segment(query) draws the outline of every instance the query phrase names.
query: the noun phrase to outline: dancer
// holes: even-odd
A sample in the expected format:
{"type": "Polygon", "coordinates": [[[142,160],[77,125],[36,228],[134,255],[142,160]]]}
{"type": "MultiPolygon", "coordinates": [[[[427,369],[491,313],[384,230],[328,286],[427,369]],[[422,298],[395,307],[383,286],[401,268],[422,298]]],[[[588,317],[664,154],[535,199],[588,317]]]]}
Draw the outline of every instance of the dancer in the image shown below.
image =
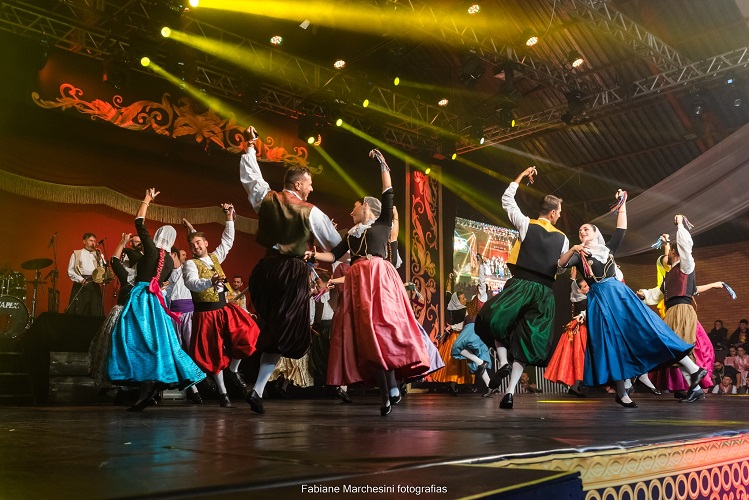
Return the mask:
{"type": "Polygon", "coordinates": [[[561,267],[577,267],[589,286],[587,314],[588,340],[586,353],[583,383],[588,386],[604,385],[614,381],[616,388],[615,402],[627,408],[636,408],[637,404],[630,399],[625,387],[625,380],[645,373],[658,366],[677,360],[685,367],[685,377],[689,377],[690,389],[696,387],[705,373],[688,356],[694,345],[683,342],[654,312],[644,305],[628,287],[615,278],[616,264],[613,255],[621,243],[627,228],[626,203],[626,193],[619,191],[621,205],[618,211],[617,228],[613,236],[607,244],[595,225],[583,224],[579,230],[580,244],[574,246],[562,256],[559,263],[561,267]]]}
{"type": "Polygon", "coordinates": [[[132,285],[128,280],[129,276],[128,271],[121,262],[120,256],[126,243],[131,240],[131,233],[122,233],[122,237],[110,260],[111,267],[120,284],[116,305],[110,311],[90,345],[89,351],[90,365],[90,375],[96,386],[105,389],[112,387],[108,378],[107,363],[112,343],[112,333],[120,317],[125,305],[128,301],[132,285]]]}
{"type": "Polygon", "coordinates": [[[374,149],[369,155],[381,163],[382,201],[370,196],[356,202],[351,213],[355,226],[349,230],[347,237],[330,252],[307,252],[304,256],[312,261],[334,262],[350,251],[352,262],[345,279],[339,315],[335,320],[327,375],[329,385],[341,385],[368,380],[374,376],[380,389],[381,399],[380,415],[384,416],[391,413],[392,407],[401,397],[396,378],[405,379],[423,374],[429,370],[428,359],[417,323],[402,282],[394,266],[389,261],[389,237],[392,225],[394,192],[391,183],[390,170],[380,152],[374,149]]]}
{"type": "Polygon", "coordinates": [[[572,319],[565,327],[564,331],[544,373],[544,378],[554,382],[569,385],[568,394],[579,398],[587,396],[580,391],[584,373],[585,354],[588,335],[585,320],[587,305],[587,295],[589,291],[589,286],[583,277],[578,277],[576,268],[571,268],[571,288],[570,299],[572,303],[572,319]]]}
{"type": "MultiPolygon", "coordinates": [[[[458,397],[458,385],[464,385],[472,382],[471,373],[466,358],[455,358],[451,355],[454,344],[465,326],[466,310],[466,298],[464,292],[456,292],[451,294],[447,307],[447,313],[446,317],[447,325],[441,335],[437,337],[439,354],[445,367],[432,375],[432,380],[438,383],[445,384],[449,393],[453,396],[458,397]]],[[[452,292],[455,273],[448,275],[447,291],[452,292]]]]}
{"type": "Polygon", "coordinates": [[[509,218],[520,234],[509,256],[508,265],[513,277],[507,281],[502,292],[488,300],[479,313],[476,322],[476,333],[490,346],[496,346],[500,366],[490,381],[490,388],[498,388],[502,379],[510,373],[508,350],[513,360],[510,381],[506,393],[499,404],[500,408],[511,409],[513,405],[513,393],[527,364],[543,366],[549,356],[551,345],[551,332],[555,307],[554,296],[551,288],[556,277],[558,260],[569,248],[568,238],[554,226],[562,214],[561,199],[551,195],[545,197],[540,205],[538,219],[531,219],[522,213],[515,200],[515,195],[521,181],[527,176],[531,183],[537,172],[536,167],[529,167],[512,182],[503,194],[502,205],[509,218]]]}
{"type": "Polygon", "coordinates": [[[205,372],[212,374],[218,389],[220,406],[226,408],[232,407],[225,384],[223,371],[228,368],[227,374],[229,383],[246,395],[246,384],[238,372],[241,360],[250,356],[255,351],[259,330],[258,326],[249,314],[235,303],[227,303],[225,295],[226,291],[226,277],[221,266],[233,245],[235,212],[233,205],[225,203],[221,205],[226,217],[225,225],[220,244],[212,253],[208,254],[208,242],[203,232],[193,232],[187,237],[193,254],[193,259],[186,261],[184,267],[184,283],[191,293],[194,306],[192,333],[189,350],[190,355],[205,372]]]}
{"type": "Polygon", "coordinates": [[[303,167],[289,167],[284,176],[284,189],[280,192],[272,191],[263,177],[258,164],[254,143],[258,136],[253,126],[247,129],[246,151],[240,162],[240,180],[254,209],[258,214],[257,242],[266,249],[266,255],[253,269],[249,282],[250,294],[261,328],[257,347],[262,353],[257,379],[252,392],[246,398],[254,412],[265,413],[262,399],[263,391],[281,355],[298,360],[309,350],[312,336],[309,321],[309,269],[303,258],[311,235],[323,249],[330,249],[341,241],[333,223],[320,209],[307,202],[307,197],[313,191],[310,171],[303,167]]]}
{"type": "Polygon", "coordinates": [[[487,288],[485,276],[485,268],[481,254],[476,255],[479,265],[478,282],[475,295],[467,305],[463,329],[454,341],[450,353],[452,358],[458,360],[467,360],[467,367],[474,376],[474,382],[481,377],[488,390],[482,395],[487,398],[499,390],[489,388],[490,379],[487,370],[493,367],[490,352],[486,345],[475,333],[475,320],[479,310],[487,300],[487,288]]]}
{"type": "Polygon", "coordinates": [[[171,275],[173,263],[168,254],[177,235],[173,227],[167,225],[158,229],[152,239],[145,226],[146,209],[159,193],[153,188],[149,188],[136,214],[135,225],[144,247],[144,256],[138,261],[136,281],[112,334],[112,347],[108,360],[107,372],[110,380],[116,385],[140,384],[141,388],[139,400],[127,410],[140,411],[150,404],[156,391],[162,387],[176,387],[182,390],[202,380],[205,376],[185,352],[180,347],[172,319],[168,316],[160,285],[171,275]]]}

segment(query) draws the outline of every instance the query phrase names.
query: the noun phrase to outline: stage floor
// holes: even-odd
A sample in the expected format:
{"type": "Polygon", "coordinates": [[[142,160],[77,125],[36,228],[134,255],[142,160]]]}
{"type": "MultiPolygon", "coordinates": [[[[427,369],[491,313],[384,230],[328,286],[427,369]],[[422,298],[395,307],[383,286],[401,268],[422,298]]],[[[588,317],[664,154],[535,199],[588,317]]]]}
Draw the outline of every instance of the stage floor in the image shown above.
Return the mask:
{"type": "MultiPolygon", "coordinates": [[[[680,403],[669,394],[658,396],[633,394],[640,407],[628,410],[615,404],[612,397],[571,398],[566,396],[516,395],[514,410],[499,410],[499,397],[483,398],[476,394],[408,394],[387,418],[379,415],[379,399],[374,395],[358,396],[352,405],[329,399],[299,400],[265,400],[266,415],[254,414],[244,401],[234,401],[235,408],[221,409],[215,401],[199,406],[173,401],[153,406],[140,413],[130,413],[118,406],[0,407],[0,498],[118,498],[125,497],[236,494],[245,491],[246,497],[259,498],[269,488],[421,466],[479,459],[497,461],[508,457],[563,450],[610,449],[749,432],[748,396],[712,396],[692,404],[680,403]]],[[[430,479],[436,487],[450,482],[442,470],[430,479]]],[[[452,498],[465,495],[423,494],[420,498],[452,498]]],[[[294,490],[307,497],[296,485],[281,496],[287,499],[294,490]]],[[[402,470],[401,477],[407,478],[410,471],[402,470]]]]}

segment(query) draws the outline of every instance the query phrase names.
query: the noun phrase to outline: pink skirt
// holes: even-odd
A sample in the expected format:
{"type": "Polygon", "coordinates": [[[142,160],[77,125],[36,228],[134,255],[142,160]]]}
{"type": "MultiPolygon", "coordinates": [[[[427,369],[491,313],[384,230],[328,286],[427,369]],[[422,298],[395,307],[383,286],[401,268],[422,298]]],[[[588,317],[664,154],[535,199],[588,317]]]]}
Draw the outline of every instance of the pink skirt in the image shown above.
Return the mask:
{"type": "Polygon", "coordinates": [[[379,257],[369,258],[360,258],[352,265],[346,275],[343,291],[333,323],[330,352],[327,373],[327,384],[335,386],[346,385],[371,379],[380,370],[395,370],[395,377],[401,379],[416,377],[429,371],[429,360],[419,328],[401,279],[391,263],[379,257]]]}
{"type": "MultiPolygon", "coordinates": [[[[696,322],[696,338],[695,347],[693,353],[695,363],[700,367],[705,369],[709,372],[700,382],[700,387],[704,389],[708,389],[714,386],[710,373],[711,374],[714,368],[715,354],[714,349],[707,334],[699,321],[696,322]]],[[[655,386],[660,389],[667,389],[671,391],[687,391],[688,385],[678,367],[673,366],[649,373],[649,377],[655,386]]]]}

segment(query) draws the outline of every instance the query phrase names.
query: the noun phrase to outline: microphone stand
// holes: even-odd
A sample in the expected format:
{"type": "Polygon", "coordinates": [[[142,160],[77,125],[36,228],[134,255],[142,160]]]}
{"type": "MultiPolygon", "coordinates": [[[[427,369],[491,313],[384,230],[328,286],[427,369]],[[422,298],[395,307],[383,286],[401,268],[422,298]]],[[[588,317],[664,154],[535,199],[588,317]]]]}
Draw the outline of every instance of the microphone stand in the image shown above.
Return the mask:
{"type": "MultiPolygon", "coordinates": [[[[106,253],[105,239],[102,239],[101,244],[104,251],[99,253],[99,257],[105,269],[109,268],[108,267],[108,262],[105,257],[106,253]]],[[[102,283],[101,294],[101,316],[105,316],[104,311],[105,309],[104,300],[106,288],[107,284],[105,279],[102,283]]],[[[106,279],[106,272],[105,277],[106,279]]]]}
{"type": "Polygon", "coordinates": [[[52,287],[49,291],[48,302],[48,312],[57,313],[59,312],[59,292],[56,285],[59,274],[56,255],[56,238],[55,238],[52,245],[53,251],[53,262],[54,262],[52,271],[50,273],[52,277],[52,287]]]}

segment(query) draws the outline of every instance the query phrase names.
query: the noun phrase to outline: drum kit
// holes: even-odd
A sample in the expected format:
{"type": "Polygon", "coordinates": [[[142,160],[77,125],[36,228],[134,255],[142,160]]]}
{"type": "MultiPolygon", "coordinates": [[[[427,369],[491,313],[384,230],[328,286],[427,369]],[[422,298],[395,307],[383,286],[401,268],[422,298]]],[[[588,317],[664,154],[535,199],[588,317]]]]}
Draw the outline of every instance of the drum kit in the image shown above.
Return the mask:
{"type": "Polygon", "coordinates": [[[48,258],[39,258],[26,261],[21,264],[21,268],[25,270],[32,270],[36,272],[35,279],[27,282],[24,275],[19,272],[7,271],[0,276],[0,338],[15,338],[28,328],[36,315],[39,285],[46,284],[41,278],[41,270],[53,264],[53,260],[48,258]],[[26,287],[33,285],[32,311],[30,316],[26,303],[27,291],[26,287]]]}

